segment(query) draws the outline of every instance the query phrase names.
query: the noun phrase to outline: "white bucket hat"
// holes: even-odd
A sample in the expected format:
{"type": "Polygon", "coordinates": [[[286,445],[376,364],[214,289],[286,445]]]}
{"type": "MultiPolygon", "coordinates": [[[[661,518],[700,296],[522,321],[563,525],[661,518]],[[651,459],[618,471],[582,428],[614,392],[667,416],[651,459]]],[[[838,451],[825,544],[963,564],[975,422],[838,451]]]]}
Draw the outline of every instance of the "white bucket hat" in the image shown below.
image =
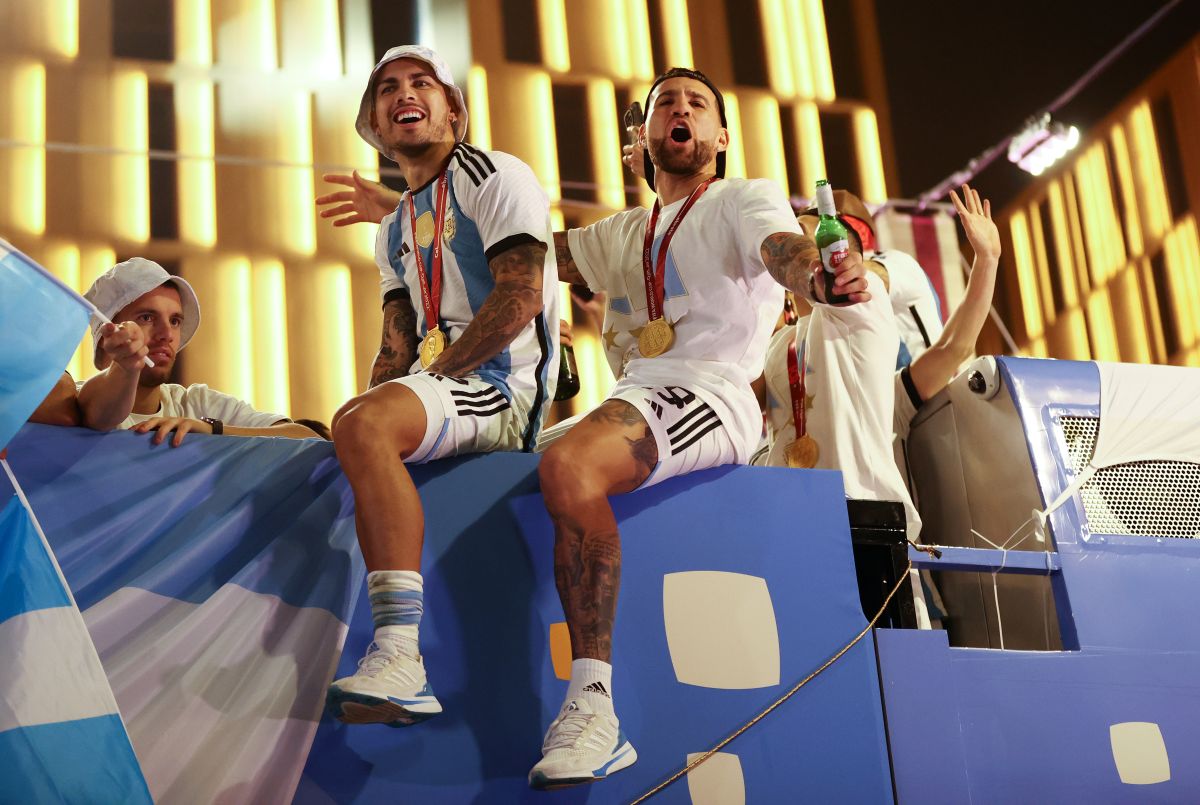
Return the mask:
{"type": "MultiPolygon", "coordinates": [[[[193,289],[187,281],[180,277],[169,274],[163,267],[152,261],[139,257],[135,257],[117,264],[95,280],[84,296],[111,320],[120,311],[143,295],[165,284],[171,283],[179,292],[183,314],[183,320],[179,350],[186,346],[197,330],[200,320],[200,311],[198,299],[193,289]]],[[[100,369],[99,352],[100,332],[103,322],[93,319],[91,326],[93,342],[93,358],[96,368],[100,369]]]]}
{"type": "Polygon", "coordinates": [[[402,45],[389,49],[373,69],[362,97],[355,125],[360,136],[390,160],[391,155],[379,136],[371,127],[370,115],[374,100],[372,94],[375,78],[385,65],[398,59],[408,58],[420,61],[428,65],[436,78],[446,89],[451,99],[457,107],[456,114],[457,118],[453,125],[456,142],[464,139],[467,127],[467,109],[462,91],[455,83],[447,63],[432,49],[418,45],[402,45]]]}

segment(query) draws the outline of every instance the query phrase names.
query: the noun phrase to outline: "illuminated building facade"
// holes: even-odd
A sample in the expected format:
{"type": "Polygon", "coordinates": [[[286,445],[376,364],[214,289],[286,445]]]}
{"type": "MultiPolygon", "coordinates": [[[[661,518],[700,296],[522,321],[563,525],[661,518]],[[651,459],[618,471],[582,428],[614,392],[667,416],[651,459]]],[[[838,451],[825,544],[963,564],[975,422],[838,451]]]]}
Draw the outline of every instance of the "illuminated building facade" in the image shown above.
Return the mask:
{"type": "MultiPolygon", "coordinates": [[[[819,0],[129,0],[7,0],[0,8],[0,152],[0,233],[80,290],[119,259],[145,255],[190,280],[201,298],[204,324],[180,359],[179,381],[207,383],[268,410],[327,421],[339,405],[363,387],[380,338],[378,274],[372,260],[375,226],[335,229],[317,216],[312,199],[326,188],[321,173],[379,170],[379,158],[352,130],[359,96],[376,57],[389,45],[419,40],[446,55],[468,97],[471,142],[512,153],[530,163],[551,198],[555,227],[580,225],[651,197],[621,168],[622,112],[668,66],[698,67],[724,88],[732,138],[727,173],[773,178],[795,195],[809,195],[816,179],[828,176],[872,202],[882,202],[895,182],[883,79],[872,0],[823,3],[819,0]]],[[[605,394],[612,380],[596,338],[581,329],[576,350],[585,389],[570,408],[590,407],[605,394]]],[[[93,375],[88,349],[80,350],[68,368],[77,379],[93,375]]]]}
{"type": "MultiPolygon", "coordinates": [[[[1027,354],[1070,359],[1200,365],[1200,244],[1196,222],[1200,211],[1200,62],[1200,41],[1197,37],[1084,137],[1076,152],[1036,180],[999,218],[1005,247],[996,302],[1020,349],[1027,354]]],[[[980,351],[1003,351],[998,341],[989,344],[986,332],[980,351]]]]}

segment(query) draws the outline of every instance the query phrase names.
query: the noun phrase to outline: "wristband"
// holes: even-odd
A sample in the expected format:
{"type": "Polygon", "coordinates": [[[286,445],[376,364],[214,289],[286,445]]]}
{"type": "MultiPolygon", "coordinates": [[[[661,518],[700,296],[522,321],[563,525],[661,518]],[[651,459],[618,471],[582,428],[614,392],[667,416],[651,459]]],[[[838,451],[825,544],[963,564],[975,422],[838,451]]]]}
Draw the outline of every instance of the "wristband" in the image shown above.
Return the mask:
{"type": "Polygon", "coordinates": [[[200,420],[210,425],[212,429],[212,435],[223,435],[223,423],[221,420],[210,417],[202,417],[200,420]]]}

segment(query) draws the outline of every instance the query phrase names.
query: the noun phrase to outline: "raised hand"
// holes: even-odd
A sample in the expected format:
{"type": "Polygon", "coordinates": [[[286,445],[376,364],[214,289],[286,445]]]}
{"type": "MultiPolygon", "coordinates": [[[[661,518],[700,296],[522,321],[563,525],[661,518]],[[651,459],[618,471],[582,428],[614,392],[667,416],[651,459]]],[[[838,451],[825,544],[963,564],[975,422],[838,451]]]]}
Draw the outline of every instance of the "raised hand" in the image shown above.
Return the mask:
{"type": "Polygon", "coordinates": [[[130,373],[138,373],[143,366],[143,359],[148,353],[144,331],[136,322],[126,322],[115,324],[110,322],[102,325],[99,346],[114,364],[130,373]]]}
{"type": "MultiPolygon", "coordinates": [[[[871,293],[867,290],[866,267],[858,253],[850,252],[835,269],[835,277],[833,289],[834,294],[848,297],[846,301],[834,304],[835,307],[846,307],[871,300],[871,293]]],[[[823,274],[824,268],[819,261],[813,266],[813,291],[817,301],[826,302],[823,274]]]]}
{"type": "Polygon", "coordinates": [[[635,138],[635,144],[626,143],[622,148],[622,163],[636,176],[644,178],[644,172],[643,147],[640,138],[636,138],[638,127],[627,127],[627,132],[631,138],[635,138]]]}
{"type": "Polygon", "coordinates": [[[962,187],[963,200],[959,199],[958,195],[951,189],[950,194],[965,233],[978,258],[983,260],[998,261],[1001,251],[1001,244],[998,229],[992,218],[990,200],[981,200],[977,191],[965,184],[962,187]]]}
{"type": "Polygon", "coordinates": [[[401,195],[380,183],[365,179],[355,171],[351,175],[337,174],[326,174],[322,177],[325,181],[351,188],[347,191],[340,191],[319,196],[315,201],[318,208],[335,203],[339,206],[322,209],[320,213],[321,218],[338,218],[332,223],[336,228],[364,222],[379,223],[398,206],[401,195]]]}

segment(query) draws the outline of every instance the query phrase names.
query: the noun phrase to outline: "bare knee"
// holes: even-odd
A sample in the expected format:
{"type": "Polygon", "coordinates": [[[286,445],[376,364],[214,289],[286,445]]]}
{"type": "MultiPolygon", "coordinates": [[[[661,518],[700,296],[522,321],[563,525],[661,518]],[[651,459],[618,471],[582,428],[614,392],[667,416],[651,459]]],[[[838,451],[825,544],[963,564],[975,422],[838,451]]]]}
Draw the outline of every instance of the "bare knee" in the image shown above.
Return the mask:
{"type": "Polygon", "coordinates": [[[586,463],[578,461],[566,444],[559,442],[544,452],[539,465],[539,479],[542,493],[548,509],[552,516],[569,511],[575,506],[605,494],[599,479],[595,478],[586,463]]]}

